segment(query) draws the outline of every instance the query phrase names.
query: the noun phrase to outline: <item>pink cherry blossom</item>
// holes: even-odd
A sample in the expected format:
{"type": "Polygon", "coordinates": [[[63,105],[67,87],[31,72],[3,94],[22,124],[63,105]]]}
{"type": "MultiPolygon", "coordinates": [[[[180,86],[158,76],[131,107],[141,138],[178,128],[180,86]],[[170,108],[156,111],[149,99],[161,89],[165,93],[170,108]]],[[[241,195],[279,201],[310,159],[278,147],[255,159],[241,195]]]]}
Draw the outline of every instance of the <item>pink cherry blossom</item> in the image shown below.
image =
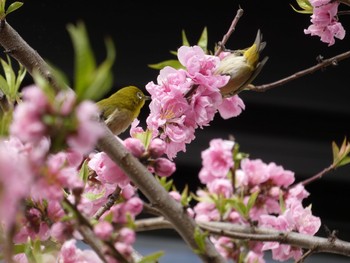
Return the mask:
{"type": "Polygon", "coordinates": [[[100,152],[93,155],[88,163],[88,165],[91,169],[95,171],[97,175],[97,179],[101,181],[102,183],[117,184],[121,187],[123,187],[128,184],[130,180],[124,172],[109,158],[107,154],[103,152],[100,152]]]}
{"type": "Polygon", "coordinates": [[[320,37],[322,42],[328,43],[328,47],[332,45],[336,42],[334,38],[343,39],[345,36],[345,31],[343,27],[339,21],[337,17],[339,2],[337,1],[323,0],[325,1],[309,1],[313,7],[313,13],[311,16],[311,24],[308,28],[304,30],[304,33],[313,36],[315,35],[320,37]]]}
{"type": "Polygon", "coordinates": [[[199,177],[202,183],[207,183],[217,178],[226,178],[229,169],[233,167],[233,161],[232,150],[234,143],[233,141],[218,139],[214,139],[210,141],[210,147],[202,152],[202,163],[203,167],[200,172],[199,177]]]}
{"type": "Polygon", "coordinates": [[[0,140],[0,213],[0,220],[4,225],[5,230],[9,229],[15,222],[16,213],[20,211],[21,200],[25,198],[29,195],[34,175],[29,162],[25,151],[23,151],[23,146],[19,141],[14,138],[10,138],[9,140],[0,140]]]}
{"type": "Polygon", "coordinates": [[[222,103],[218,105],[218,110],[220,114],[220,116],[224,119],[228,119],[240,115],[243,109],[244,110],[245,109],[245,105],[243,101],[238,95],[234,95],[234,96],[227,98],[223,99],[222,103]]]}

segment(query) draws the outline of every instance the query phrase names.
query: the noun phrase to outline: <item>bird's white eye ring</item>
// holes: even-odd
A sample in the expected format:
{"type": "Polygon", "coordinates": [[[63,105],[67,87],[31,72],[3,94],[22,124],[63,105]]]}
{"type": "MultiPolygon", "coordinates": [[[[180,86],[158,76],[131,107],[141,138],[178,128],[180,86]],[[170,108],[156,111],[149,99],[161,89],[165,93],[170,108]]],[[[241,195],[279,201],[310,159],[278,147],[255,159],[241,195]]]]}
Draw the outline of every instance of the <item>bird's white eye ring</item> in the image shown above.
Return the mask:
{"type": "Polygon", "coordinates": [[[136,94],[139,99],[141,100],[143,98],[143,94],[141,92],[137,92],[137,94],[136,94]]]}

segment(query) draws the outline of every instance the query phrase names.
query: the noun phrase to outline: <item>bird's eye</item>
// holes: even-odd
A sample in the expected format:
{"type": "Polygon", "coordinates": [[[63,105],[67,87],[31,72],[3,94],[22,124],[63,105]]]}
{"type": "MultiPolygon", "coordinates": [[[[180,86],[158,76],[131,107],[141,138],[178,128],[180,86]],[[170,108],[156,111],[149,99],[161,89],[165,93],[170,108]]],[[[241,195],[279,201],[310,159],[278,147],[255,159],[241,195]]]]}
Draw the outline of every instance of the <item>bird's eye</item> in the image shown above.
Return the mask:
{"type": "Polygon", "coordinates": [[[143,98],[143,94],[141,92],[137,92],[136,94],[139,99],[141,100],[143,98]]]}

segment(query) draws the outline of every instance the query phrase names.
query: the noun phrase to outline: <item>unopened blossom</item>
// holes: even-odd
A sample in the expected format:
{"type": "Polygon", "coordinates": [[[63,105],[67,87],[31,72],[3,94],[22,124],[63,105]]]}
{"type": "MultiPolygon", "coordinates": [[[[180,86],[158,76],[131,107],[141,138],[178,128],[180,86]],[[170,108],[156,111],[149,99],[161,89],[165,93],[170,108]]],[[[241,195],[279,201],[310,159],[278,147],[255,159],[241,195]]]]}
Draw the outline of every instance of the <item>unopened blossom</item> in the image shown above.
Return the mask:
{"type": "Polygon", "coordinates": [[[99,257],[94,251],[89,249],[83,250],[77,247],[76,242],[76,240],[72,239],[67,241],[63,244],[63,245],[59,253],[57,260],[58,263],[75,263],[79,262],[90,263],[101,263],[103,262],[99,257]]]}
{"type": "Polygon", "coordinates": [[[49,106],[49,102],[44,92],[39,88],[34,85],[30,85],[32,86],[24,87],[22,93],[23,97],[23,101],[17,105],[13,113],[13,120],[10,126],[10,134],[14,136],[19,138],[23,142],[31,142],[35,143],[41,140],[42,137],[46,135],[47,129],[46,125],[43,123],[42,119],[49,106]]]}
{"type": "Polygon", "coordinates": [[[160,157],[155,160],[153,165],[155,173],[161,177],[168,177],[172,175],[175,172],[176,168],[176,167],[175,163],[166,158],[160,157]]]}
{"type": "Polygon", "coordinates": [[[144,146],[140,140],[136,138],[129,137],[124,140],[124,145],[132,154],[134,156],[138,158],[142,156],[142,155],[145,151],[145,147],[144,146]]]}
{"type": "Polygon", "coordinates": [[[102,239],[103,240],[108,240],[111,236],[113,232],[113,228],[112,224],[106,221],[99,221],[93,228],[94,232],[98,238],[102,239]]]}
{"type": "Polygon", "coordinates": [[[97,115],[98,117],[98,109],[96,104],[90,101],[83,101],[77,106],[75,111],[78,123],[77,131],[71,135],[67,138],[67,142],[70,147],[83,154],[86,154],[93,150],[98,140],[103,134],[103,129],[98,120],[97,115]]]}
{"type": "Polygon", "coordinates": [[[158,138],[154,138],[150,143],[148,150],[150,154],[153,158],[157,158],[162,156],[165,153],[166,149],[166,145],[165,141],[162,140],[158,138]]]}

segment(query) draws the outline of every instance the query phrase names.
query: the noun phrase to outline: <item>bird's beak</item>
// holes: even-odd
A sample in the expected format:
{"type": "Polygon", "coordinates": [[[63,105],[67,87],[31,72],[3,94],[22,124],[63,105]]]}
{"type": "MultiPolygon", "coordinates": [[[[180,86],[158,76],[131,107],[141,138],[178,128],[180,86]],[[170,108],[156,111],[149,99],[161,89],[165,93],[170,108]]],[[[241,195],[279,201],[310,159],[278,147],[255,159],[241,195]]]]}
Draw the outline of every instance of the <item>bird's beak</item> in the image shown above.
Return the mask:
{"type": "Polygon", "coordinates": [[[151,96],[149,96],[145,95],[144,97],[145,101],[150,100],[151,100],[151,96]]]}

